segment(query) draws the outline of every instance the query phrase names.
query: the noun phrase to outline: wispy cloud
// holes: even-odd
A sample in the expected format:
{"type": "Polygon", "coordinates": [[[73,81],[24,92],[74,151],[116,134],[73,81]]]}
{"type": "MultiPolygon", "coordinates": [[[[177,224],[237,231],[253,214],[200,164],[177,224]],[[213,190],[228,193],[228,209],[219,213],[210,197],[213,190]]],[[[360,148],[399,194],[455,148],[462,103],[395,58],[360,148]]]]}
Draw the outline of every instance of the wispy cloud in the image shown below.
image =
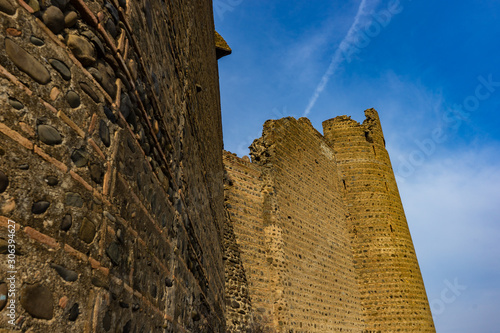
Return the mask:
{"type": "Polygon", "coordinates": [[[331,61],[327,69],[316,88],[305,110],[303,115],[306,116],[310,113],[321,93],[323,92],[331,77],[335,72],[340,64],[345,60],[344,56],[352,45],[356,43],[357,39],[357,33],[362,27],[366,27],[373,21],[369,14],[378,3],[378,0],[370,2],[366,0],[362,0],[359,6],[353,22],[344,38],[339,45],[339,46],[334,53],[331,61]]]}

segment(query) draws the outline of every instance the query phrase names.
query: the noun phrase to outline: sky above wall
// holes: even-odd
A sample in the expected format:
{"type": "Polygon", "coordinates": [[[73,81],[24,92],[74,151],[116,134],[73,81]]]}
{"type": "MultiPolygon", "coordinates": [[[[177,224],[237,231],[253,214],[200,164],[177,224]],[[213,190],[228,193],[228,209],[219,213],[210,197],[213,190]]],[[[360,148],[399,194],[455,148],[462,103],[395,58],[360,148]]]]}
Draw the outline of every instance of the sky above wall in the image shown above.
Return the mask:
{"type": "Polygon", "coordinates": [[[437,333],[496,333],[500,324],[500,245],[500,132],[497,118],[500,108],[500,3],[496,0],[455,1],[319,0],[299,1],[287,0],[214,0],[215,27],[233,49],[233,54],[219,60],[221,98],[225,149],[242,156],[249,154],[248,145],[261,135],[263,123],[268,119],[307,116],[321,133],[321,122],[339,115],[349,115],[361,123],[364,119],[363,110],[373,107],[378,110],[432,309],[437,333]]]}

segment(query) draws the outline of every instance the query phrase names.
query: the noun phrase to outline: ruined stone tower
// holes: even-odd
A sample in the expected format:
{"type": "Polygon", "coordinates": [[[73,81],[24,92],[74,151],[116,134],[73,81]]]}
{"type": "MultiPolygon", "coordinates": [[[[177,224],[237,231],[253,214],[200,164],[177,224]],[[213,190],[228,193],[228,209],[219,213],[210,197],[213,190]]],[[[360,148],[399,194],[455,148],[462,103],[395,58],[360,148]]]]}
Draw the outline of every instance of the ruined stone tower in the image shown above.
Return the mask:
{"type": "Polygon", "coordinates": [[[271,332],[435,332],[434,326],[420,271],[385,144],[377,111],[368,109],[364,123],[360,124],[344,115],[324,122],[324,136],[315,130],[307,119],[286,118],[265,123],[262,137],[254,141],[251,147],[252,161],[240,159],[229,153],[224,154],[227,177],[225,188],[226,205],[235,241],[239,247],[241,264],[248,280],[240,283],[246,294],[230,293],[226,297],[233,298],[228,305],[250,304],[248,312],[228,313],[238,324],[227,323],[234,333],[241,330],[241,324],[259,326],[271,332]]]}

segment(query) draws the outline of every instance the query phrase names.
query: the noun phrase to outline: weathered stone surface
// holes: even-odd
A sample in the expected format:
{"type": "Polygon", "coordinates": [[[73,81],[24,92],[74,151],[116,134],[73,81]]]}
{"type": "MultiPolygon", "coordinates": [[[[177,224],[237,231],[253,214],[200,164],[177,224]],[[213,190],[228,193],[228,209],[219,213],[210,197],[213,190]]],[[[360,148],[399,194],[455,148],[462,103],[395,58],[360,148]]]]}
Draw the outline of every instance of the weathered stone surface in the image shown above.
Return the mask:
{"type": "Polygon", "coordinates": [[[60,275],[62,279],[69,282],[73,282],[77,280],[78,278],[78,274],[74,271],[65,268],[65,267],[55,264],[50,264],[51,268],[52,268],[60,275]]]}
{"type": "Polygon", "coordinates": [[[49,125],[40,125],[37,127],[39,139],[44,143],[50,145],[56,145],[61,143],[62,142],[62,138],[58,130],[53,127],[49,125]]]}
{"type": "Polygon", "coordinates": [[[47,201],[39,201],[32,204],[32,213],[35,214],[42,214],[46,212],[50,205],[51,204],[47,201]]]}
{"type": "Polygon", "coordinates": [[[72,192],[68,192],[65,196],[65,205],[69,206],[78,207],[80,208],[83,207],[84,202],[80,194],[72,192]]]}
{"type": "Polygon", "coordinates": [[[99,128],[99,133],[101,140],[106,147],[109,147],[110,145],[110,134],[109,129],[107,125],[104,120],[101,119],[100,121],[99,128]]]}
{"type": "Polygon", "coordinates": [[[89,244],[94,240],[96,232],[96,227],[94,223],[90,221],[86,218],[84,218],[81,226],[79,232],[79,238],[86,243],[89,244]]]}
{"type": "Polygon", "coordinates": [[[86,37],[89,41],[91,41],[97,51],[100,55],[102,55],[106,54],[106,50],[105,50],[104,46],[101,41],[92,31],[88,30],[81,32],[82,35],[86,37]]]}
{"type": "Polygon", "coordinates": [[[10,39],[6,37],[5,42],[5,49],[7,54],[13,63],[22,71],[28,74],[32,79],[41,84],[46,84],[50,82],[51,78],[49,72],[42,64],[26,51],[21,47],[10,39]]]}
{"type": "Polygon", "coordinates": [[[71,11],[67,13],[64,18],[64,24],[66,28],[68,28],[74,26],[78,20],[78,15],[75,11],[71,11]]]}
{"type": "Polygon", "coordinates": [[[94,78],[98,83],[101,83],[103,78],[102,74],[97,68],[91,67],[87,69],[89,72],[94,78]]]}
{"type": "Polygon", "coordinates": [[[24,106],[21,102],[14,98],[10,97],[9,97],[8,101],[11,106],[18,110],[20,110],[24,108],[24,106]]]}
{"type": "Polygon", "coordinates": [[[115,22],[116,23],[120,22],[119,21],[119,15],[117,10],[112,4],[107,1],[105,3],[105,7],[111,15],[115,22]]]}
{"type": "Polygon", "coordinates": [[[63,62],[57,59],[49,59],[49,63],[57,70],[64,80],[69,81],[71,78],[71,72],[67,65],[63,62]]]}
{"type": "Polygon", "coordinates": [[[84,148],[80,148],[74,150],[71,156],[71,159],[76,166],[79,167],[83,167],[87,165],[88,161],[88,154],[84,148]]]}
{"type": "Polygon", "coordinates": [[[0,169],[0,193],[3,193],[7,188],[9,184],[9,180],[7,175],[2,171],[0,169]]]}
{"type": "Polygon", "coordinates": [[[15,9],[14,7],[9,0],[0,0],[0,11],[1,11],[9,15],[13,15],[15,13],[15,9]]]}
{"type": "Polygon", "coordinates": [[[90,166],[90,171],[91,179],[98,184],[102,184],[104,173],[102,166],[96,163],[92,163],[90,166]]]}
{"type": "Polygon", "coordinates": [[[64,15],[60,9],[58,7],[54,6],[49,6],[45,11],[42,16],[42,19],[44,23],[53,33],[57,34],[63,30],[64,28],[64,15]]]}
{"type": "Polygon", "coordinates": [[[65,215],[61,222],[60,229],[63,231],[67,231],[71,228],[72,224],[72,216],[68,214],[66,215],[65,215]]]}
{"type": "Polygon", "coordinates": [[[80,96],[75,92],[71,90],[67,92],[66,98],[68,103],[72,108],[76,108],[79,106],[80,106],[81,101],[80,100],[80,96]]]}
{"type": "Polygon", "coordinates": [[[6,283],[0,283],[0,311],[2,311],[7,303],[8,299],[8,287],[6,283]]]}
{"type": "Polygon", "coordinates": [[[110,19],[108,19],[105,24],[105,27],[109,34],[114,38],[116,38],[117,34],[117,31],[116,26],[112,20],[110,19]]]}
{"type": "Polygon", "coordinates": [[[93,46],[86,38],[73,34],[69,34],[67,40],[67,45],[77,59],[81,62],[83,66],[91,66],[96,60],[95,50],[93,46]]]}
{"type": "Polygon", "coordinates": [[[24,287],[21,292],[21,304],[26,311],[33,317],[36,318],[49,320],[53,318],[54,309],[53,296],[51,291],[46,287],[40,284],[35,284],[24,287]]]}

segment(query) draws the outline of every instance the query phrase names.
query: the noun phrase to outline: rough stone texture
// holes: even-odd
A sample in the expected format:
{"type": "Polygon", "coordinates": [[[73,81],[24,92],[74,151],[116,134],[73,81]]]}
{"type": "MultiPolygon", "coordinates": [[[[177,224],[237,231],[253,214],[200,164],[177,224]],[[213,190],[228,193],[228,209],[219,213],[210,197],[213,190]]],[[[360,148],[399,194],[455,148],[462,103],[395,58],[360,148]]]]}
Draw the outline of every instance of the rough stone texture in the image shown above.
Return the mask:
{"type": "Polygon", "coordinates": [[[35,318],[44,319],[48,320],[52,319],[54,311],[53,296],[52,292],[48,288],[43,285],[39,284],[29,285],[24,287],[21,292],[20,302],[23,307],[29,314],[35,318]]]}
{"type": "MultiPolygon", "coordinates": [[[[5,235],[4,222],[8,218],[15,220],[20,228],[16,234],[16,243],[24,255],[17,261],[18,287],[41,283],[51,292],[52,313],[39,314],[17,295],[17,330],[36,332],[224,332],[226,323],[223,248],[225,214],[223,204],[222,134],[212,4],[210,0],[162,1],[32,1],[24,1],[41,12],[32,15],[16,1],[3,1],[0,10],[12,11],[5,4],[11,4],[16,13],[12,17],[0,11],[0,42],[7,47],[0,48],[0,107],[2,111],[0,129],[0,170],[8,176],[8,185],[0,196],[0,236],[5,235]],[[44,26],[43,18],[51,4],[66,14],[66,29],[44,26]],[[6,28],[13,27],[22,32],[18,37],[6,37],[6,28]],[[119,107],[123,96],[128,117],[122,118],[119,107]],[[203,86],[203,91],[197,93],[197,85],[203,86]]],[[[0,282],[5,280],[8,269],[4,254],[0,254],[0,282]]],[[[11,328],[4,309],[0,314],[0,328],[11,328]]],[[[40,300],[46,309],[50,297],[27,297],[40,300]]]]}

